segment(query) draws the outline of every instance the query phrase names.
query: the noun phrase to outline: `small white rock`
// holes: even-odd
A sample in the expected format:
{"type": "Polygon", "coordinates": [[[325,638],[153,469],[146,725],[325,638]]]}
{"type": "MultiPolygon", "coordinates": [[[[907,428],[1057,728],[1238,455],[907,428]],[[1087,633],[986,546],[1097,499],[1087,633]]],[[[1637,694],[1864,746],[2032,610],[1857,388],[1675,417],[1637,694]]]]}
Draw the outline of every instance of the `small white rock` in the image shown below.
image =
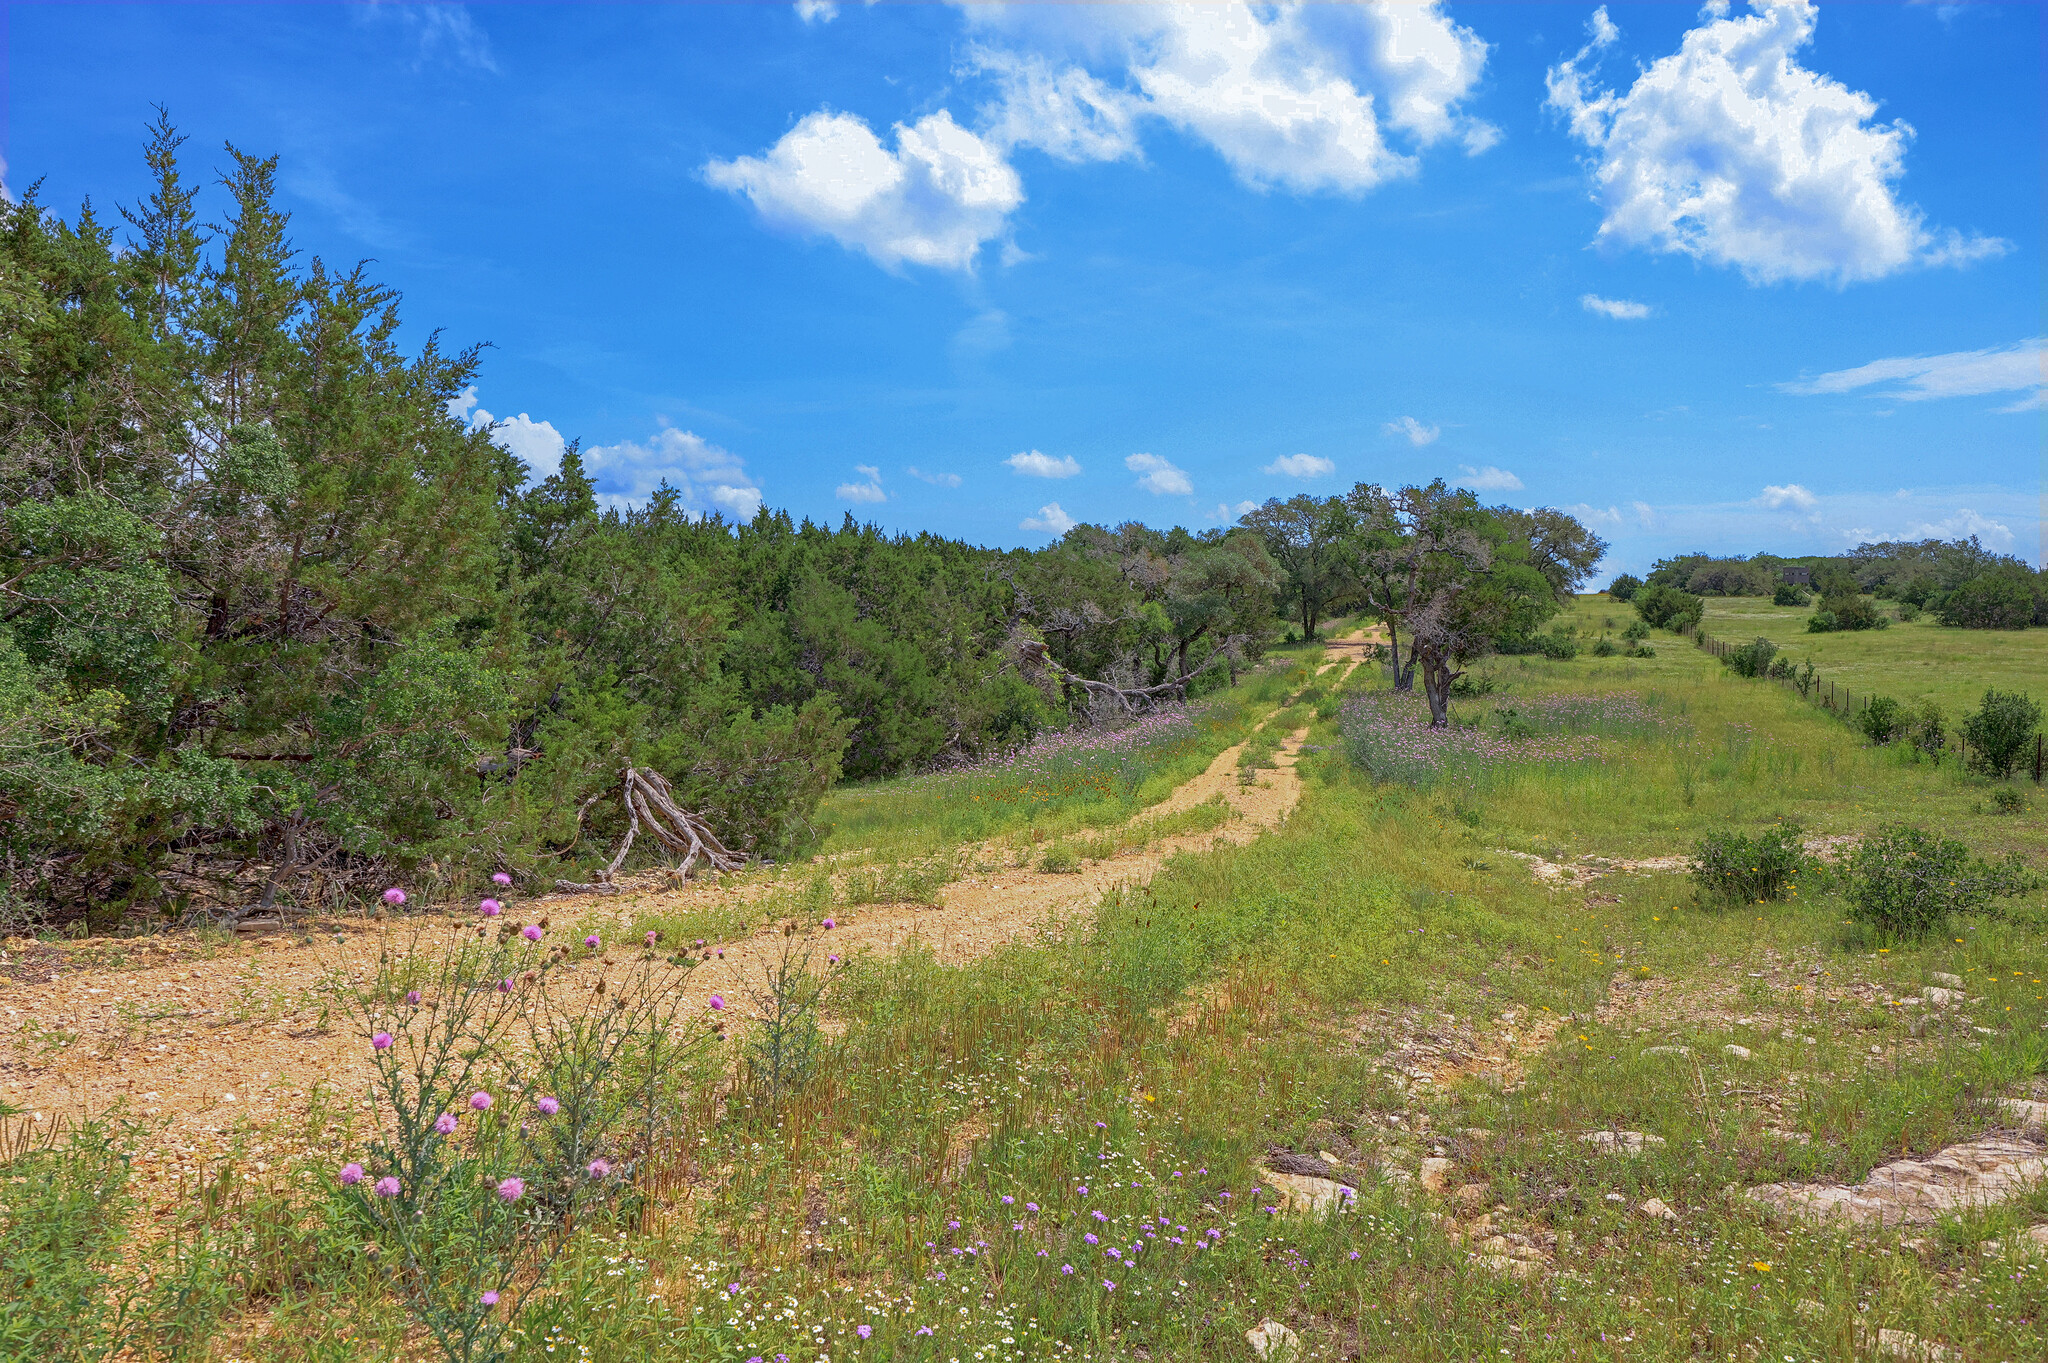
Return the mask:
{"type": "Polygon", "coordinates": [[[1752,1053],[1749,1048],[1733,1043],[1727,1043],[1722,1048],[1724,1053],[1737,1059],[1746,1060],[1752,1058],[1752,1053]]]}
{"type": "Polygon", "coordinates": [[[1961,977],[1951,973],[1943,972],[1930,972],[1929,978],[1937,985],[1959,990],[1964,988],[1965,982],[1961,977]]]}
{"type": "Polygon", "coordinates": [[[1679,1220],[1678,1214],[1667,1204],[1657,1198],[1650,1198],[1639,1204],[1637,1210],[1649,1219],[1675,1222],[1679,1220]]]}
{"type": "Polygon", "coordinates": [[[1300,1337],[1292,1329],[1277,1321],[1267,1319],[1246,1333],[1245,1337],[1255,1356],[1264,1363],[1294,1363],[1300,1353],[1301,1345],[1300,1337]]]}
{"type": "Polygon", "coordinates": [[[1420,1162],[1418,1182],[1426,1191],[1441,1192],[1445,1190],[1454,1163],[1448,1158],[1433,1157],[1424,1159],[1420,1162]]]}
{"type": "Polygon", "coordinates": [[[1965,1002],[1967,997],[1960,989],[1932,986],[1921,989],[1921,995],[1928,1002],[1941,1007],[1965,1002]]]}

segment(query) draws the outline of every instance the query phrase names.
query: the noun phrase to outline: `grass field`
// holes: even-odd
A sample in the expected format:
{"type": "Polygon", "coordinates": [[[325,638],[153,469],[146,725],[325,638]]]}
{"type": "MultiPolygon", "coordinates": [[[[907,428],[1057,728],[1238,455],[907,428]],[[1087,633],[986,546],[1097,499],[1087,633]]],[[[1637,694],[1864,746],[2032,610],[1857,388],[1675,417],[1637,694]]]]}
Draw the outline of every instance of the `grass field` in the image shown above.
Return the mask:
{"type": "MultiPolygon", "coordinates": [[[[1920,942],[1881,942],[1851,924],[1824,875],[1788,903],[1702,905],[1682,871],[1619,872],[1578,885],[1540,883],[1522,858],[1680,856],[1704,833],[1794,817],[1813,833],[1852,836],[1903,818],[2048,870],[2048,796],[2011,815],[1989,812],[1985,783],[1876,749],[1780,687],[1741,681],[1678,638],[1660,634],[1649,659],[1489,660],[1493,693],[1453,703],[1459,722],[1625,694],[1648,715],[1540,762],[1506,754],[1427,790],[1375,779],[1348,756],[1337,696],[1303,700],[1302,802],[1280,829],[1247,845],[1179,855],[1145,889],[1111,894],[1066,930],[948,968],[917,952],[852,961],[823,997],[827,1031],[802,1081],[774,1094],[739,1080],[691,1090],[641,1200],[589,1216],[502,1343],[511,1359],[969,1363],[1019,1359],[1248,1360],[1245,1332],[1270,1318],[1300,1336],[1299,1360],[1842,1360],[1874,1358],[1884,1329],[1971,1361],[2048,1358],[2048,1262],[1979,1243],[2048,1220],[2048,1187],[1921,1226],[1826,1227],[1774,1219],[1740,1190],[1775,1182],[1857,1181],[1875,1166],[1999,1129],[1998,1096],[2048,1097],[2048,893],[1920,942]],[[1327,1161],[1358,1194],[1346,1212],[1290,1215],[1264,1172],[1279,1150],[1327,1161]],[[1939,1009],[1920,1000],[1936,971],[1963,978],[1968,999],[1939,1009]],[[1633,1154],[1582,1140],[1601,1130],[1652,1136],[1633,1154]]],[[[237,1290],[182,1298],[191,1357],[306,1360],[439,1358],[372,1260],[333,1180],[335,1157],[306,1161],[283,1200],[194,1200],[186,1247],[237,1290]]],[[[37,1225],[102,1226],[119,1196],[82,1197],[81,1180],[119,1183],[119,1131],[113,1156],[58,1165],[16,1153],[0,1260],[37,1225]]],[[[836,795],[867,841],[907,847],[989,828],[936,806],[931,783],[836,795]]],[[[1298,694],[1297,675],[1229,697],[1248,722],[1298,694]]],[[[47,1281],[0,1307],[0,1327],[52,1296],[47,1281]]],[[[1121,796],[1048,816],[1106,818],[1121,796]]],[[[1582,600],[1580,618],[1626,614],[1582,600]]]]}
{"type": "MultiPolygon", "coordinates": [[[[1812,608],[1779,607],[1762,597],[1709,598],[1703,626],[1711,636],[1735,644],[1766,637],[1797,663],[1810,659],[1822,677],[1863,693],[1888,694],[1909,703],[1933,699],[1952,717],[1977,707],[1986,688],[2027,692],[2048,700],[2048,628],[2014,631],[1966,630],[1942,626],[1929,614],[1876,631],[1806,633],[1812,608]]],[[[1617,631],[1635,617],[1631,608],[1601,596],[1582,597],[1569,615],[1582,631],[1596,635],[1606,621],[1613,620],[1617,631]]]]}

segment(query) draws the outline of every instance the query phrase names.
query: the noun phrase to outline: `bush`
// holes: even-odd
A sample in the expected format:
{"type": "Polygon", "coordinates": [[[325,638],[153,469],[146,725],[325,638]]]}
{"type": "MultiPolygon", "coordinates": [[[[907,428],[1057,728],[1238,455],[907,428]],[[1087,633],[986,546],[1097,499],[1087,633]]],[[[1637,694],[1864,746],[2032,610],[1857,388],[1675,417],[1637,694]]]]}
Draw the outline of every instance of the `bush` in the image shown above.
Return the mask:
{"type": "Polygon", "coordinates": [[[1622,637],[1630,643],[1640,643],[1649,636],[1650,628],[1643,620],[1637,619],[1629,623],[1622,631],[1622,637]]]}
{"type": "Polygon", "coordinates": [[[1753,643],[1732,649],[1722,657],[1722,663],[1742,677],[1755,678],[1766,674],[1777,651],[1776,645],[1766,639],[1759,637],[1753,643]]]}
{"type": "Polygon", "coordinates": [[[1807,631],[1818,633],[1841,631],[1856,631],[1885,628],[1890,624],[1889,619],[1880,614],[1873,603],[1861,596],[1845,593],[1828,596],[1809,621],[1807,631]]]}
{"type": "Polygon", "coordinates": [[[1614,579],[1607,590],[1607,594],[1613,599],[1620,602],[1627,602],[1633,599],[1643,588],[1642,580],[1630,574],[1624,573],[1614,579]]]}
{"type": "Polygon", "coordinates": [[[2043,709],[2024,694],[1987,690],[1981,708],[1963,720],[1961,733],[1971,747],[1970,762],[1974,769],[1999,779],[2007,779],[2021,761],[2040,728],[2043,709]]]}
{"type": "Polygon", "coordinates": [[[1994,572],[1981,575],[1961,584],[1947,595],[1938,611],[1942,624],[1958,627],[1982,629],[2024,629],[2033,620],[2036,609],[2035,595],[2028,582],[2016,573],[1994,572]]]}
{"type": "Polygon", "coordinates": [[[1916,620],[1921,612],[1918,606],[1910,602],[1903,602],[1895,609],[1895,617],[1901,622],[1910,622],[1916,620]]]}
{"type": "Polygon", "coordinates": [[[1620,650],[1611,638],[1604,636],[1595,642],[1590,651],[1593,656],[1602,657],[1608,657],[1615,656],[1620,650]]]}
{"type": "Polygon", "coordinates": [[[1800,841],[1801,826],[1786,820],[1752,837],[1728,829],[1708,835],[1695,845],[1691,870],[1701,901],[1731,904],[1756,903],[1780,899],[1795,891],[1797,877],[1809,866],[1809,859],[1800,841]]]}
{"type": "Polygon", "coordinates": [[[1810,599],[1805,590],[1796,584],[1782,582],[1777,585],[1773,594],[1773,605],[1789,607],[1801,607],[1807,605],[1810,599]]]}
{"type": "Polygon", "coordinates": [[[1633,602],[1640,618],[1649,626],[1674,630],[1697,625],[1704,613],[1704,599],[1674,587],[1660,585],[1645,588],[1635,595],[1633,602]]]}
{"type": "Polygon", "coordinates": [[[1953,915],[1985,912],[1993,900],[2024,893],[2038,882],[2014,856],[1997,866],[1972,857],[1966,845],[1902,823],[1865,837],[1849,860],[1847,893],[1851,918],[1895,939],[1917,942],[1942,928],[1953,915]]]}
{"type": "Polygon", "coordinates": [[[1656,657],[1654,648],[1647,643],[1634,645],[1626,651],[1626,656],[1646,659],[1656,657]]]}
{"type": "Polygon", "coordinates": [[[1910,728],[1911,718],[1905,706],[1890,696],[1878,696],[1871,700],[1857,718],[1859,727],[1867,738],[1874,744],[1887,745],[1905,734],[1910,728]]]}
{"type": "Polygon", "coordinates": [[[2015,815],[2021,813],[2026,805],[2026,798],[2020,789],[2009,786],[2001,786],[1992,792],[1992,803],[1996,814],[2015,815]]]}
{"type": "Polygon", "coordinates": [[[1941,710],[1935,702],[1928,700],[1922,702],[1914,711],[1908,723],[1907,735],[1915,748],[1926,755],[1938,757],[1945,747],[1947,735],[1941,710]]]}
{"type": "Polygon", "coordinates": [[[1765,674],[1769,678],[1775,680],[1788,680],[1793,678],[1797,671],[1796,666],[1790,662],[1789,657],[1781,654],[1773,659],[1765,674]]]}
{"type": "Polygon", "coordinates": [[[1545,658],[1553,660],[1570,660],[1577,657],[1580,650],[1576,637],[1559,631],[1552,631],[1535,637],[1532,641],[1535,647],[1545,658]]]}

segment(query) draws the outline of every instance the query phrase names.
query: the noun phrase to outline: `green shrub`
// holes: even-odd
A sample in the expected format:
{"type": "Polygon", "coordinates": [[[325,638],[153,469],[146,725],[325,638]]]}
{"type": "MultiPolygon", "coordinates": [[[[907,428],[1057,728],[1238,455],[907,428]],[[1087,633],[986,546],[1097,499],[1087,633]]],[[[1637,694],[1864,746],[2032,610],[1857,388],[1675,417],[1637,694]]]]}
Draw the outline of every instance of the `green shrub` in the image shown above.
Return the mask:
{"type": "Polygon", "coordinates": [[[1773,593],[1773,605],[1789,607],[1801,607],[1807,605],[1810,599],[1804,589],[1797,585],[1787,582],[1780,582],[1773,593]]]}
{"type": "Polygon", "coordinates": [[[1577,657],[1580,649],[1577,639],[1571,635],[1560,631],[1551,631],[1533,638],[1534,647],[1548,660],[1570,660],[1577,657]]]}
{"type": "Polygon", "coordinates": [[[1626,656],[1646,659],[1656,657],[1655,649],[1647,643],[1639,643],[1627,650],[1626,656]]]}
{"type": "Polygon", "coordinates": [[[1675,631],[1687,626],[1696,626],[1704,614],[1704,599],[1672,586],[1658,585],[1644,588],[1634,596],[1633,603],[1641,619],[1652,627],[1671,629],[1675,631]]]}
{"type": "Polygon", "coordinates": [[[1629,602],[1643,589],[1643,582],[1632,574],[1623,573],[1614,579],[1607,590],[1607,594],[1613,599],[1620,602],[1629,602]]]}
{"type": "Polygon", "coordinates": [[[1874,744],[1887,745],[1908,732],[1911,724],[1911,717],[1906,707],[1894,698],[1886,695],[1872,698],[1857,718],[1861,731],[1874,744]]]}
{"type": "Polygon", "coordinates": [[[1919,941],[1942,928],[1951,916],[1985,912],[1994,900],[2026,892],[2038,882],[2015,857],[1996,865],[1972,857],[1966,845],[1901,823],[1864,838],[1849,861],[1847,893],[1851,918],[1874,928],[1886,936],[1906,941],[1919,941]]]}
{"type": "Polygon", "coordinates": [[[2025,577],[2016,572],[1990,572],[1966,581],[1947,594],[1939,610],[1939,618],[1943,624],[1957,627],[1983,629],[2023,629],[2033,620],[2037,605],[2034,592],[2025,577]]]}
{"type": "Polygon", "coordinates": [[[1995,813],[2013,815],[2021,813],[2026,805],[2026,798],[2020,789],[2010,786],[2002,786],[1995,789],[1992,794],[1992,802],[1995,813]]]}
{"type": "Polygon", "coordinates": [[[1691,872],[1702,901],[1728,904],[1755,903],[1781,899],[1796,890],[1796,879],[1811,864],[1800,840],[1801,827],[1786,820],[1752,837],[1730,829],[1710,834],[1695,844],[1691,872]]]}
{"type": "Polygon", "coordinates": [[[1915,748],[1930,756],[1939,756],[1945,747],[1947,736],[1942,711],[1937,703],[1925,699],[1913,712],[1908,723],[1907,735],[1915,748]]]}
{"type": "Polygon", "coordinates": [[[1808,622],[1808,631],[1818,633],[1888,628],[1890,620],[1881,614],[1871,601],[1859,595],[1844,593],[1829,595],[1808,622]]]}
{"type": "Polygon", "coordinates": [[[1796,676],[1797,669],[1795,665],[1790,662],[1789,657],[1782,654],[1773,659],[1765,675],[1774,680],[1790,680],[1796,676]]]}
{"type": "Polygon", "coordinates": [[[1722,657],[1722,662],[1739,676],[1753,678],[1765,675],[1777,651],[1776,645],[1769,640],[1759,637],[1753,643],[1732,649],[1722,657]]]}
{"type": "Polygon", "coordinates": [[[1649,636],[1650,628],[1643,620],[1637,619],[1629,623],[1622,631],[1622,637],[1632,643],[1640,643],[1649,636]]]}
{"type": "Polygon", "coordinates": [[[1917,619],[1921,612],[1918,606],[1910,602],[1903,602],[1895,609],[1895,616],[1901,622],[1910,622],[1917,619]]]}
{"type": "Polygon", "coordinates": [[[1591,655],[1599,657],[1608,657],[1615,656],[1620,650],[1611,638],[1603,635],[1590,649],[1591,655]]]}
{"type": "Polygon", "coordinates": [[[1038,870],[1048,873],[1078,873],[1082,868],[1081,859],[1076,849],[1071,844],[1059,843],[1048,849],[1040,860],[1038,870]]]}
{"type": "Polygon", "coordinates": [[[1974,769],[1999,779],[2008,778],[2022,759],[2040,728],[2043,710],[2025,694],[1987,690],[1981,709],[1965,718],[1960,731],[1971,747],[1970,760],[1974,769]]]}

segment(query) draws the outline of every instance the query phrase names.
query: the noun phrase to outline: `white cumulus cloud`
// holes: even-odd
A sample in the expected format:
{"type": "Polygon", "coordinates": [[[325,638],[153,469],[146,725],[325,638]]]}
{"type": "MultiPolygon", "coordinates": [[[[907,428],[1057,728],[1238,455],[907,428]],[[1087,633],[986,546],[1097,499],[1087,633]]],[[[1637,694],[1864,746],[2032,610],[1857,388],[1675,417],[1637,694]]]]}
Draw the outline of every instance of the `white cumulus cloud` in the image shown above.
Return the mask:
{"type": "Polygon", "coordinates": [[[997,148],[955,122],[943,109],[912,124],[896,124],[893,151],[859,118],[843,113],[814,112],[796,125],[762,156],[710,161],[703,170],[709,184],[747,197],[767,222],[800,233],[823,233],[891,268],[906,262],[942,269],[971,270],[982,244],[1003,235],[1008,214],[1023,202],[1022,181],[997,148]]]}
{"type": "Polygon", "coordinates": [[[1078,523],[1063,510],[1056,501],[1041,507],[1036,516],[1028,516],[1020,522],[1019,528],[1024,530],[1061,535],[1078,523]]]}
{"type": "Polygon", "coordinates": [[[1523,489],[1524,485],[1521,479],[1510,471],[1493,466],[1474,467],[1470,465],[1460,465],[1461,475],[1459,482],[1464,487],[1477,491],[1510,491],[1523,489]]]}
{"type": "Polygon", "coordinates": [[[1275,458],[1273,462],[1263,467],[1261,471],[1269,475],[1306,479],[1327,476],[1335,472],[1335,462],[1327,458],[1302,453],[1275,458]]]}
{"type": "Polygon", "coordinates": [[[1954,264],[2002,253],[2007,242],[1927,228],[1921,212],[1894,195],[1912,129],[1901,120],[1876,124],[1877,100],[1800,65],[1797,56],[1813,37],[1817,12],[1811,0],[1751,0],[1752,14],[1729,19],[1725,5],[1708,5],[1702,25],[1684,34],[1679,51],[1653,62],[1624,93],[1597,86],[1593,70],[1620,34],[1603,9],[1596,10],[1587,47],[1547,72],[1548,104],[1567,118],[1571,134],[1595,152],[1592,175],[1603,218],[1597,235],[1602,242],[1681,254],[1737,269],[1754,282],[1821,280],[1842,284],[1881,277],[1912,265],[1954,264]]]}
{"type": "Polygon", "coordinates": [[[835,489],[835,496],[840,500],[858,503],[879,503],[887,500],[887,494],[880,485],[880,469],[874,466],[856,465],[856,472],[862,476],[860,480],[841,484],[835,489]]]}
{"type": "Polygon", "coordinates": [[[794,9],[800,20],[809,25],[828,23],[838,17],[839,7],[835,0],[795,0],[794,9]]]}
{"type": "Polygon", "coordinates": [[[527,467],[531,482],[541,482],[559,470],[561,457],[566,449],[566,440],[550,422],[533,420],[527,413],[501,419],[481,407],[476,387],[471,385],[445,405],[448,414],[472,430],[491,427],[491,439],[521,460],[527,467]]]}
{"type": "Polygon", "coordinates": [[[1185,472],[1163,457],[1147,453],[1137,453],[1127,457],[1124,462],[1127,469],[1141,475],[1137,481],[1140,487],[1157,495],[1191,495],[1193,488],[1185,472]]]}
{"type": "Polygon", "coordinates": [[[1884,384],[1882,397],[1910,401],[2011,392],[2031,393],[2031,397],[2001,411],[2012,412],[2037,408],[2041,391],[2048,382],[2048,351],[2039,337],[2002,347],[1925,356],[1883,358],[1855,367],[1777,385],[1781,391],[1801,395],[1839,394],[1884,384]]]}
{"type": "Polygon", "coordinates": [[[1796,482],[1783,485],[1767,485],[1762,491],[1759,500],[1765,506],[1775,509],[1789,506],[1801,510],[1809,510],[1817,504],[1817,497],[1810,491],[1796,482]]]}
{"type": "Polygon", "coordinates": [[[1580,301],[1584,310],[1615,320],[1640,320],[1648,318],[1652,311],[1649,305],[1634,301],[1607,299],[1591,293],[1581,295],[1580,301]]]}
{"type": "Polygon", "coordinates": [[[627,441],[614,445],[588,447],[584,452],[585,465],[598,485],[614,503],[641,503],[665,481],[678,491],[684,506],[696,511],[722,511],[737,519],[748,519],[761,507],[762,493],[745,472],[740,458],[688,431],[664,426],[647,442],[627,441]]]}
{"type": "Polygon", "coordinates": [[[1019,474],[1036,477],[1062,479],[1078,475],[1082,470],[1078,462],[1066,454],[1056,458],[1033,449],[1012,455],[1003,462],[1019,474]]]}
{"type": "Polygon", "coordinates": [[[982,109],[984,139],[1004,148],[1033,147],[1065,162],[1115,161],[1138,154],[1139,146],[1134,122],[1141,103],[1129,93],[1113,88],[1079,65],[1057,66],[1041,54],[978,45],[972,52],[970,68],[995,79],[999,96],[982,109]]]}
{"type": "Polygon", "coordinates": [[[1261,503],[1251,500],[1243,500],[1233,504],[1219,503],[1215,509],[1207,515],[1209,520],[1221,522],[1233,522],[1257,509],[1261,503]]]}
{"type": "Polygon", "coordinates": [[[962,477],[956,473],[924,471],[915,466],[908,466],[905,471],[918,480],[937,486],[956,488],[962,484],[962,477]]]}
{"type": "Polygon", "coordinates": [[[1419,447],[1427,445],[1438,439],[1441,433],[1439,427],[1422,423],[1412,416],[1404,416],[1395,421],[1384,423],[1383,432],[1390,435],[1403,436],[1413,445],[1419,447]]]}

